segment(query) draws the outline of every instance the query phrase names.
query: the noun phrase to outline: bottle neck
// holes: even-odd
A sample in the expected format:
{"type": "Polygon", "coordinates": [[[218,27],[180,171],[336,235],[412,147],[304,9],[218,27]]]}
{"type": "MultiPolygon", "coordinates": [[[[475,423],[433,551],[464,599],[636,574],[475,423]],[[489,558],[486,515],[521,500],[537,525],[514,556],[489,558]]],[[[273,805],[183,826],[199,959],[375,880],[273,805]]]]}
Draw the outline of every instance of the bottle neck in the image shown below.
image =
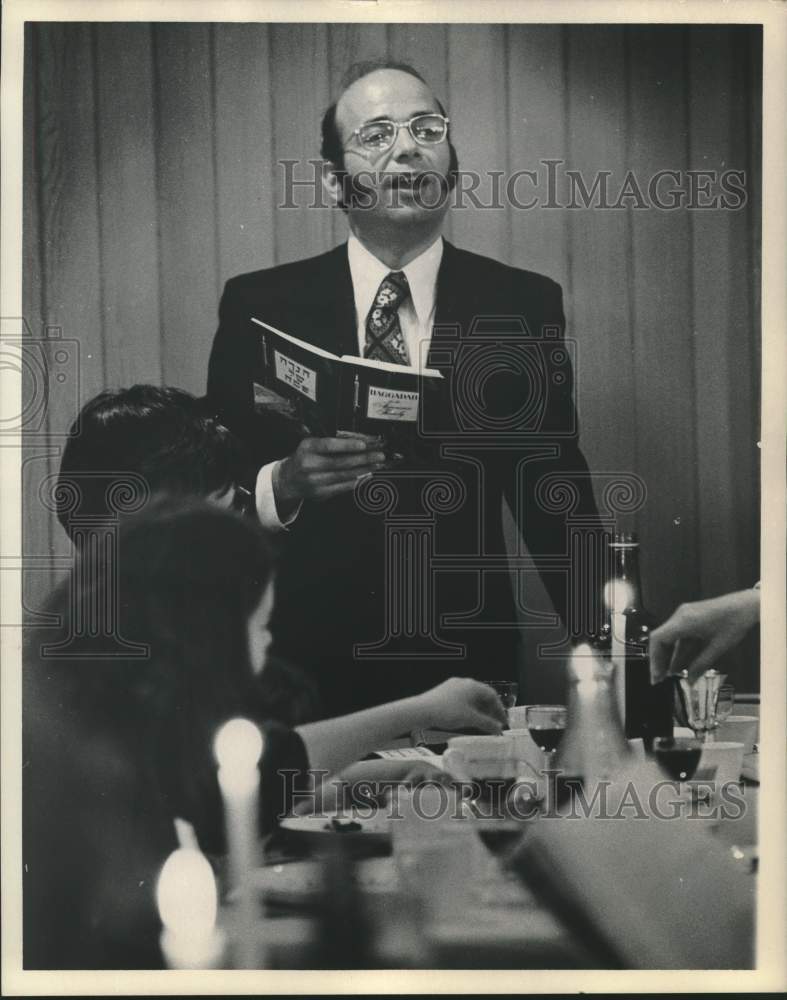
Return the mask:
{"type": "Polygon", "coordinates": [[[625,596],[625,608],[621,609],[624,613],[642,610],[643,606],[639,562],[639,545],[635,542],[625,542],[615,541],[610,543],[612,580],[621,582],[627,585],[623,589],[625,596]]]}

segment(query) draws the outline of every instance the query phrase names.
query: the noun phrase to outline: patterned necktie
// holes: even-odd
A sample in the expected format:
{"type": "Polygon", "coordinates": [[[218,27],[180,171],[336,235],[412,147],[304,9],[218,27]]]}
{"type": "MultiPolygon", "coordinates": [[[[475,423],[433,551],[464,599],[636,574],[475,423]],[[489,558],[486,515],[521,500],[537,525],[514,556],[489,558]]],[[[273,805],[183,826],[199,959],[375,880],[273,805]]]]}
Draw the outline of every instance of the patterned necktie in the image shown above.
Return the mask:
{"type": "Polygon", "coordinates": [[[380,285],[366,320],[366,343],[364,357],[402,365],[409,365],[408,351],[403,337],[398,314],[398,307],[411,295],[405,272],[390,272],[383,280],[380,285]]]}

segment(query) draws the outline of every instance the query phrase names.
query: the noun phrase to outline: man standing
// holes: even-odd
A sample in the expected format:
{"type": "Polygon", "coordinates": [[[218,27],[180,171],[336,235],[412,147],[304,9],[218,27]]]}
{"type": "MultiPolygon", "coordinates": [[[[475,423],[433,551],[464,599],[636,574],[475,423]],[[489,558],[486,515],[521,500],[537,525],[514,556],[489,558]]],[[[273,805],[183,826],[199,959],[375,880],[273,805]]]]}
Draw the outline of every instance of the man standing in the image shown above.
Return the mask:
{"type": "Polygon", "coordinates": [[[564,322],[560,287],[550,280],[453,247],[440,236],[458,166],[444,109],[419,74],[409,66],[390,64],[359,64],[323,120],[324,185],[347,215],[351,233],[348,242],[314,258],[234,278],[226,284],[209,370],[208,394],[223,420],[245,440],[260,467],[256,492],[261,520],[284,536],[271,629],[277,651],[315,673],[329,715],[418,692],[450,675],[465,674],[487,679],[516,677],[517,618],[502,529],[502,499],[505,495],[560,616],[567,619],[566,513],[544,500],[546,476],[570,478],[576,497],[575,510],[596,514],[586,464],[577,444],[570,359],[562,339],[564,322]],[[416,468],[388,460],[378,439],[305,437],[281,416],[255,408],[254,374],[260,347],[252,316],[335,354],[354,354],[417,367],[425,362],[443,374],[439,404],[421,415],[422,462],[416,468]]]}

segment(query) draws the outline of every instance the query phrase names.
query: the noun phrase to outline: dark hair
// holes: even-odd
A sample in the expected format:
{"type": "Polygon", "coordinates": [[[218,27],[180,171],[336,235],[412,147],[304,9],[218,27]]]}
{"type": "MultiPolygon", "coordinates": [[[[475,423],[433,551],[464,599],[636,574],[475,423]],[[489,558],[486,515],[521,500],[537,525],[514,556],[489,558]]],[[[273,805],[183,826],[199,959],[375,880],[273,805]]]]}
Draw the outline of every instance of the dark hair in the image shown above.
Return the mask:
{"type": "Polygon", "coordinates": [[[79,552],[76,573],[56,593],[48,609],[62,618],[65,637],[71,639],[67,659],[59,658],[44,628],[34,634],[39,647],[28,649],[32,669],[41,671],[61,694],[54,699],[64,720],[72,719],[80,732],[112,733],[158,790],[170,815],[187,817],[212,845],[221,845],[221,811],[211,747],[216,729],[229,718],[240,714],[263,722],[269,715],[249,658],[248,621],[271,580],[272,560],[261,528],[251,520],[208,504],[184,504],[161,499],[119,527],[116,563],[92,557],[90,551],[79,552]],[[89,634],[75,641],[73,628],[81,616],[108,603],[115,637],[148,650],[138,657],[128,647],[109,656],[89,634]]]}
{"type": "Polygon", "coordinates": [[[71,428],[63,453],[55,494],[58,519],[72,538],[71,514],[100,515],[108,512],[108,491],[134,476],[142,481],[132,488],[154,493],[162,492],[182,497],[206,498],[213,493],[222,493],[248,478],[250,471],[248,458],[239,440],[209,412],[204,402],[181,389],[139,384],[129,388],[101,392],[84,406],[71,428]]]}
{"type": "MultiPolygon", "coordinates": [[[[322,158],[335,165],[337,176],[344,186],[346,176],[343,146],[336,119],[336,113],[338,101],[342,95],[353,83],[378,70],[387,69],[396,70],[409,74],[428,86],[427,81],[415,68],[406,63],[381,58],[353,63],[342,78],[339,96],[324,112],[321,124],[321,147],[320,151],[322,158]]],[[[448,135],[450,158],[449,169],[447,178],[449,189],[454,187],[458,170],[458,156],[451,140],[449,127],[448,135]]],[[[438,98],[435,98],[441,114],[446,115],[445,108],[438,98]]],[[[347,198],[342,198],[343,204],[347,198]]]]}

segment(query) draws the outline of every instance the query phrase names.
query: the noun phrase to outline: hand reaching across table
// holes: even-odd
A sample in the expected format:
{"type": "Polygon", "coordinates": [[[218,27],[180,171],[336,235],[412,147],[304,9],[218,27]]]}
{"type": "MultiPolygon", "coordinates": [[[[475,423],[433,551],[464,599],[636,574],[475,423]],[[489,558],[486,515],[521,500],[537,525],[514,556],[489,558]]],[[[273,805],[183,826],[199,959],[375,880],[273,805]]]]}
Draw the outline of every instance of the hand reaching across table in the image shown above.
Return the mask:
{"type": "Polygon", "coordinates": [[[652,682],[656,683],[669,674],[688,670],[690,680],[696,679],[722,655],[737,644],[760,619],[760,593],[758,587],[727,594],[715,598],[680,605],[670,618],[652,633],[650,639],[650,665],[652,682]]]}
{"type": "Polygon", "coordinates": [[[484,733],[499,734],[506,725],[505,711],[495,692],[485,684],[469,678],[451,678],[421,694],[335,718],[302,725],[297,730],[304,741],[311,765],[336,773],[373,750],[412,730],[432,728],[453,731],[477,729],[484,733]]]}
{"type": "Polygon", "coordinates": [[[507,726],[507,715],[497,694],[490,686],[472,679],[455,677],[447,680],[420,695],[421,711],[428,722],[429,728],[451,731],[474,728],[486,733],[497,733],[507,726]]]}

